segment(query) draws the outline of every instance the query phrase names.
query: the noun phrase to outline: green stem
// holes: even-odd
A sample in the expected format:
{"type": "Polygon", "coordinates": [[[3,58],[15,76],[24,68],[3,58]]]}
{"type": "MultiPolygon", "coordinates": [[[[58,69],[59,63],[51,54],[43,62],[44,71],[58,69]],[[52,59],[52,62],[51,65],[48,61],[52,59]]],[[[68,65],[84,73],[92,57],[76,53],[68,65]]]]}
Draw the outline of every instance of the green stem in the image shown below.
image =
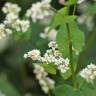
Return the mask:
{"type": "Polygon", "coordinates": [[[77,3],[74,4],[73,15],[75,15],[76,7],[77,3]]]}
{"type": "MultiPolygon", "coordinates": [[[[77,83],[76,76],[74,68],[73,59],[73,55],[72,44],[71,31],[68,23],[67,22],[66,27],[68,32],[68,36],[69,48],[69,53],[70,63],[70,67],[72,75],[72,80],[74,89],[75,88],[77,88],[77,83]]],[[[75,15],[76,8],[76,4],[75,2],[73,11],[72,15],[75,15]]],[[[68,15],[70,11],[70,6],[66,6],[68,7],[68,15]]]]}
{"type": "MultiPolygon", "coordinates": [[[[77,88],[76,76],[74,75],[76,75],[74,70],[73,57],[72,43],[71,33],[70,28],[68,22],[66,25],[68,32],[68,38],[69,44],[69,48],[70,62],[70,67],[72,75],[72,80],[74,88],[77,88]]],[[[75,15],[77,0],[76,1],[76,2],[75,2],[73,11],[72,15],[75,15]]],[[[67,15],[68,13],[69,15],[70,9],[70,5],[67,5],[68,11],[67,15]]],[[[53,8],[52,9],[56,12],[58,11],[53,8]]],[[[61,16],[63,15],[61,14],[60,14],[61,16]]]]}
{"type": "Polygon", "coordinates": [[[72,79],[74,88],[76,88],[77,85],[75,80],[76,80],[74,69],[73,60],[73,56],[72,43],[71,34],[69,24],[67,22],[66,26],[68,31],[68,36],[69,48],[69,54],[70,58],[69,56],[70,60],[70,67],[72,75],[72,79]]]}

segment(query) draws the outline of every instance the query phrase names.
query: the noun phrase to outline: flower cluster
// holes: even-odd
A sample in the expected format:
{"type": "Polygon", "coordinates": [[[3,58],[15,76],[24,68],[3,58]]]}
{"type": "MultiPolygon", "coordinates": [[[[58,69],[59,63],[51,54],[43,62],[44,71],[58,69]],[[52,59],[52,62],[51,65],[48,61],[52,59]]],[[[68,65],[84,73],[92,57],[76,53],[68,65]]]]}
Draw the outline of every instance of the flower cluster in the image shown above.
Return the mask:
{"type": "Polygon", "coordinates": [[[21,10],[21,9],[17,4],[13,4],[8,2],[9,3],[6,3],[4,7],[3,6],[2,10],[6,15],[6,17],[4,23],[6,26],[12,27],[12,29],[16,29],[14,30],[19,31],[26,32],[29,27],[29,23],[30,24],[28,20],[20,20],[19,17],[19,13],[21,10]]]}
{"type": "Polygon", "coordinates": [[[35,22],[38,20],[41,20],[52,15],[53,15],[53,11],[51,9],[51,5],[50,4],[51,0],[42,0],[42,1],[35,3],[32,4],[31,8],[27,10],[26,16],[29,17],[31,17],[34,23],[35,22]]]}
{"type": "Polygon", "coordinates": [[[95,78],[96,80],[96,65],[91,63],[90,65],[86,65],[88,66],[82,70],[80,70],[82,71],[78,74],[83,78],[88,82],[91,82],[92,83],[95,78]]]}
{"type": "Polygon", "coordinates": [[[16,4],[11,3],[7,2],[3,8],[2,9],[2,10],[5,14],[12,13],[17,15],[21,10],[21,8],[16,4]]]}
{"type": "Polygon", "coordinates": [[[8,35],[12,33],[12,30],[21,31],[22,32],[26,32],[28,30],[30,23],[28,20],[20,20],[19,17],[19,13],[21,10],[21,8],[16,4],[11,3],[7,2],[2,9],[3,13],[7,14],[6,15],[5,20],[4,19],[3,23],[0,24],[0,38],[6,37],[6,35],[8,35]]]}
{"type": "Polygon", "coordinates": [[[49,31],[49,29],[51,28],[47,27],[45,28],[43,33],[40,33],[40,37],[44,39],[46,38],[50,41],[52,41],[56,40],[57,30],[55,29],[53,29],[49,31]]]}
{"type": "Polygon", "coordinates": [[[48,74],[49,73],[45,72],[44,68],[37,64],[34,64],[34,72],[36,75],[37,80],[38,80],[40,85],[41,85],[42,90],[47,94],[50,90],[51,89],[53,89],[55,85],[55,84],[54,80],[50,78],[47,76],[48,74]]]}
{"type": "Polygon", "coordinates": [[[16,31],[20,31],[25,32],[28,30],[30,24],[28,20],[22,20],[18,19],[12,24],[12,28],[16,30],[16,31]]]}
{"type": "Polygon", "coordinates": [[[69,59],[68,58],[64,59],[62,56],[62,54],[58,51],[58,47],[55,41],[51,41],[49,44],[49,48],[51,49],[48,49],[45,53],[43,57],[40,55],[40,51],[36,49],[33,50],[28,52],[29,53],[25,54],[24,55],[25,58],[30,57],[31,59],[36,61],[36,60],[42,63],[45,63],[50,64],[51,63],[57,66],[58,70],[60,70],[61,73],[65,73],[69,68],[69,59]]]}
{"type": "Polygon", "coordinates": [[[29,56],[32,60],[36,60],[40,59],[40,51],[36,49],[35,49],[31,51],[30,51],[26,54],[24,54],[24,58],[28,58],[29,56]]]}
{"type": "Polygon", "coordinates": [[[9,29],[4,27],[6,26],[4,24],[0,24],[0,39],[4,38],[5,36],[6,38],[6,34],[11,34],[13,32],[9,29]]]}

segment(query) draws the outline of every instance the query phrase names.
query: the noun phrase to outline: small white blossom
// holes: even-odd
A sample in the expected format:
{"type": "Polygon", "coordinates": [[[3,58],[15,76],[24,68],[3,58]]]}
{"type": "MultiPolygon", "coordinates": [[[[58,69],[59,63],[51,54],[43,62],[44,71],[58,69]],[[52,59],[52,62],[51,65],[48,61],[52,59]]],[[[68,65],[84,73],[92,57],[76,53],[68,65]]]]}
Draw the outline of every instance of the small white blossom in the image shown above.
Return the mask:
{"type": "Polygon", "coordinates": [[[16,4],[12,4],[14,3],[7,2],[3,8],[2,7],[2,11],[6,14],[10,13],[17,14],[21,11],[21,8],[16,4]]]}
{"type": "Polygon", "coordinates": [[[42,90],[47,94],[50,90],[51,89],[53,89],[55,85],[55,81],[47,76],[48,74],[49,73],[45,72],[44,68],[37,64],[35,64],[34,67],[34,72],[36,75],[37,80],[38,80],[42,90]]]}
{"type": "Polygon", "coordinates": [[[2,9],[3,11],[6,15],[5,20],[4,19],[3,23],[0,24],[0,39],[1,39],[12,33],[12,30],[14,32],[15,31],[26,32],[28,29],[30,25],[30,24],[29,20],[20,20],[19,17],[19,13],[21,10],[21,8],[16,4],[10,3],[8,1],[2,9]]]}
{"type": "Polygon", "coordinates": [[[54,50],[58,48],[58,44],[57,46],[56,41],[50,41],[48,45],[50,49],[51,48],[54,50]]]}
{"type": "Polygon", "coordinates": [[[44,39],[47,38],[47,39],[52,41],[56,40],[57,30],[53,29],[49,31],[49,27],[47,27],[44,29],[44,33],[42,33],[41,32],[40,37],[44,39]]]}
{"type": "Polygon", "coordinates": [[[12,28],[13,28],[17,31],[19,31],[26,32],[28,29],[30,25],[30,22],[27,20],[22,20],[18,19],[12,24],[12,28]]]}
{"type": "MultiPolygon", "coordinates": [[[[62,54],[58,51],[57,47],[58,49],[56,42],[54,41],[50,42],[49,43],[49,47],[52,49],[48,49],[43,56],[40,56],[40,52],[37,56],[37,53],[33,52],[34,50],[33,51],[29,51],[28,53],[24,55],[25,58],[29,57],[33,59],[31,60],[36,60],[42,63],[50,64],[51,63],[57,66],[57,69],[60,70],[61,73],[65,73],[68,69],[69,71],[69,59],[68,58],[64,59],[62,56],[62,54]]],[[[40,78],[40,76],[41,75],[38,75],[39,77],[36,78],[40,78]]]]}
{"type": "Polygon", "coordinates": [[[49,16],[53,14],[52,13],[51,11],[53,10],[50,9],[51,5],[50,4],[51,0],[41,0],[43,1],[32,4],[31,8],[29,9],[28,10],[26,14],[26,16],[31,17],[34,22],[38,21],[36,20],[40,20],[44,19],[44,18],[49,16]]]}
{"type": "Polygon", "coordinates": [[[38,60],[40,57],[40,51],[36,49],[35,49],[31,51],[30,51],[26,54],[24,54],[24,57],[27,58],[29,57],[33,60],[38,60]]]}
{"type": "Polygon", "coordinates": [[[50,55],[46,53],[45,52],[44,57],[45,61],[48,63],[52,63],[53,61],[53,64],[56,58],[52,55],[50,55]]]}
{"type": "Polygon", "coordinates": [[[6,15],[4,22],[5,25],[10,26],[18,19],[18,15],[12,14],[14,13],[10,13],[6,15]]]}
{"type": "Polygon", "coordinates": [[[20,20],[18,16],[19,15],[12,14],[14,13],[11,13],[7,14],[5,19],[3,23],[8,27],[12,29],[15,29],[17,31],[26,32],[28,29],[30,25],[30,24],[29,20],[20,20]]]}
{"type": "Polygon", "coordinates": [[[10,29],[6,28],[4,24],[0,24],[0,39],[4,38],[4,36],[5,38],[7,34],[8,35],[12,33],[12,31],[10,29]]]}
{"type": "Polygon", "coordinates": [[[21,28],[22,32],[26,32],[30,26],[30,24],[29,20],[22,20],[21,23],[21,28]]]}
{"type": "Polygon", "coordinates": [[[96,65],[91,63],[90,65],[87,65],[87,67],[80,71],[79,75],[83,78],[88,82],[91,82],[92,83],[95,78],[96,80],[96,65]]]}
{"type": "Polygon", "coordinates": [[[62,72],[60,73],[65,73],[68,69],[69,71],[69,59],[67,57],[66,59],[62,59],[64,60],[58,65],[58,69],[62,72]]]}
{"type": "Polygon", "coordinates": [[[80,4],[84,2],[86,0],[77,0],[77,4],[80,4]]]}

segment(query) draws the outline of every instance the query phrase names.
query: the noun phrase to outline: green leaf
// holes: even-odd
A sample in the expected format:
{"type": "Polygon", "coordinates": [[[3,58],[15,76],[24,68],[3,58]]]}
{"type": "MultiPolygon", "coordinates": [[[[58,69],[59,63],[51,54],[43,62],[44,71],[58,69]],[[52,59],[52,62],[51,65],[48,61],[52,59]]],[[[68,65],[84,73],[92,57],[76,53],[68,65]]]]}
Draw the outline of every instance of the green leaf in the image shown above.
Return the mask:
{"type": "Polygon", "coordinates": [[[0,79],[0,91],[2,92],[7,96],[21,96],[14,86],[7,80],[1,79],[0,79]]]}
{"type": "Polygon", "coordinates": [[[87,83],[86,85],[81,88],[80,90],[82,93],[83,94],[85,95],[83,96],[96,96],[96,88],[93,87],[88,85],[87,83]]]}
{"type": "Polygon", "coordinates": [[[63,54],[64,57],[67,57],[69,53],[68,40],[67,28],[65,23],[63,23],[60,27],[58,32],[57,35],[56,39],[58,46],[59,51],[63,54]]]}
{"type": "Polygon", "coordinates": [[[81,52],[85,44],[84,34],[85,33],[81,31],[77,25],[77,23],[75,22],[71,22],[69,25],[72,37],[72,41],[74,50],[77,52],[78,55],[80,51],[81,52]]]}
{"type": "Polygon", "coordinates": [[[53,64],[41,64],[41,65],[45,70],[46,71],[51,74],[56,74],[56,66],[53,64]]]}
{"type": "Polygon", "coordinates": [[[63,84],[64,85],[60,85],[56,87],[53,91],[53,92],[55,95],[56,96],[75,96],[71,94],[75,93],[74,92],[73,88],[71,86],[63,84]]]}
{"type": "Polygon", "coordinates": [[[67,15],[68,9],[69,8],[65,7],[63,8],[58,11],[57,12],[53,19],[51,27],[51,29],[55,28],[61,24],[65,16],[67,15]]]}
{"type": "Polygon", "coordinates": [[[53,91],[53,94],[55,94],[55,96],[96,96],[96,89],[92,87],[87,86],[89,85],[84,86],[80,89],[74,89],[72,86],[65,84],[61,85],[60,85],[56,87],[53,91]]]}
{"type": "Polygon", "coordinates": [[[53,94],[55,94],[55,96],[84,96],[79,94],[82,94],[77,90],[76,90],[72,87],[70,85],[65,84],[57,86],[53,91],[53,94]]]}
{"type": "Polygon", "coordinates": [[[61,72],[61,75],[65,81],[67,79],[72,75],[70,68],[66,73],[62,74],[61,72]]]}
{"type": "Polygon", "coordinates": [[[76,20],[77,16],[65,16],[63,20],[64,23],[70,23],[76,20]]]}
{"type": "MultiPolygon", "coordinates": [[[[71,22],[67,23],[69,27],[70,35],[71,33],[71,38],[74,50],[73,50],[78,56],[79,52],[81,52],[84,45],[84,33],[81,31],[80,30],[77,25],[75,21],[73,19],[73,22],[71,22]]],[[[58,31],[56,40],[58,45],[58,47],[60,51],[63,55],[64,57],[68,57],[69,55],[69,44],[68,33],[68,29],[66,23],[64,22],[60,27],[59,31],[58,31]]]]}

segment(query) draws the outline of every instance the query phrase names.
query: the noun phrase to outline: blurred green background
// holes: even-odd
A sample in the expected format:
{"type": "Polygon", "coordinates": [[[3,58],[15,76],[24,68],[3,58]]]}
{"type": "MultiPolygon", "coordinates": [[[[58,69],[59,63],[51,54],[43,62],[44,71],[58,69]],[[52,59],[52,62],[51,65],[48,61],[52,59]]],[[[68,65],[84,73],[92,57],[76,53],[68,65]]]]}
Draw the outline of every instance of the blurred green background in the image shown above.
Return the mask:
{"type": "MultiPolygon", "coordinates": [[[[4,40],[6,39],[0,41],[0,90],[8,96],[46,96],[41,90],[39,85],[32,71],[33,71],[33,68],[31,63],[30,60],[25,60],[23,57],[24,53],[25,53],[35,48],[39,49],[43,52],[42,53],[47,49],[48,40],[41,39],[39,35],[41,31],[42,33],[43,31],[44,26],[42,23],[42,25],[37,22],[38,23],[32,23],[31,26],[31,32],[29,32],[27,36],[22,36],[17,40],[12,39],[12,37],[7,40],[4,40]],[[26,95],[24,94],[29,93],[26,95]],[[30,92],[31,94],[31,95],[29,94],[30,92]]],[[[80,55],[80,58],[79,69],[82,68],[82,63],[86,63],[86,64],[91,61],[95,62],[96,60],[96,15],[95,9],[96,11],[96,4],[92,1],[88,2],[87,1],[82,5],[78,6],[76,13],[79,17],[80,16],[83,14],[85,15],[92,16],[93,20],[92,22],[94,25],[91,30],[88,30],[88,27],[85,22],[81,24],[77,24],[80,26],[81,30],[84,30],[85,34],[87,47],[86,48],[80,55]],[[89,7],[91,11],[87,15],[86,13],[88,12],[86,11],[89,7]],[[85,12],[82,6],[87,6],[85,12]],[[92,10],[93,3],[95,7],[92,10]],[[87,40],[91,41],[87,44],[87,40]]],[[[38,0],[0,0],[0,9],[3,7],[6,2],[10,2],[17,3],[20,7],[21,5],[22,10],[20,14],[21,19],[24,15],[27,9],[31,6],[33,2],[40,1],[38,0]]],[[[63,7],[63,6],[58,3],[58,0],[52,0],[52,3],[51,3],[54,8],[59,9],[63,7]]],[[[0,10],[0,22],[2,22],[4,18],[5,15],[0,10]]],[[[87,25],[88,23],[86,19],[87,25]]],[[[62,83],[62,80],[61,81],[62,83]]]]}

